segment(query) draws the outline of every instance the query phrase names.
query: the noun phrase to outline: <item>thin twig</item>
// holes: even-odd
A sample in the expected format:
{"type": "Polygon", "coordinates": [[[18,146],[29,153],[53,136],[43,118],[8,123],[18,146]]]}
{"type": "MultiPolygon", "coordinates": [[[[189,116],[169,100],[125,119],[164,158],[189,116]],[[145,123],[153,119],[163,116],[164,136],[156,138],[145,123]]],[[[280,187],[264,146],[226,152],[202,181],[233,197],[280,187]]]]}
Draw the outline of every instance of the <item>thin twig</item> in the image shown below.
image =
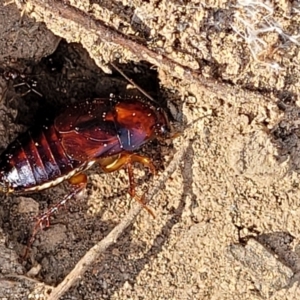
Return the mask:
{"type": "Polygon", "coordinates": [[[157,104],[155,100],[145,91],[140,87],[132,80],[119,68],[112,62],[110,63],[112,67],[116,69],[125,79],[137,89],[145,96],[150,100],[155,103],[157,104]]]}
{"type": "MultiPolygon", "coordinates": [[[[134,222],[136,218],[143,208],[142,206],[136,203],[133,208],[129,211],[128,215],[122,220],[120,224],[115,227],[108,235],[97,244],[90,249],[76,265],[73,269],[58,286],[54,288],[48,298],[48,300],[57,300],[69,290],[81,277],[95,262],[106,249],[115,243],[125,230],[129,226],[134,222]]],[[[189,144],[189,141],[185,140],[166,169],[154,183],[152,187],[149,190],[146,198],[145,196],[145,203],[148,203],[162,188],[165,184],[168,179],[171,175],[176,170],[184,155],[189,144]]]]}
{"type": "Polygon", "coordinates": [[[244,91],[239,87],[213,79],[207,78],[201,74],[200,70],[195,70],[181,64],[168,57],[163,53],[157,53],[139,42],[134,40],[134,38],[126,35],[116,29],[104,24],[101,20],[95,19],[95,17],[68,4],[63,1],[55,0],[27,0],[25,4],[20,0],[15,1],[20,10],[26,10],[27,14],[32,17],[41,22],[45,22],[50,29],[57,35],[66,38],[66,32],[74,32],[74,37],[68,36],[68,40],[78,41],[79,39],[83,44],[87,34],[96,36],[103,41],[112,44],[119,45],[128,50],[141,61],[147,61],[161,69],[171,76],[182,80],[191,84],[197,84],[199,88],[208,91],[212,93],[221,99],[227,100],[228,95],[232,94],[245,101],[252,97],[264,98],[262,99],[267,102],[270,98],[264,97],[259,93],[251,91],[244,91]],[[76,35],[73,29],[76,28],[76,35]]]}

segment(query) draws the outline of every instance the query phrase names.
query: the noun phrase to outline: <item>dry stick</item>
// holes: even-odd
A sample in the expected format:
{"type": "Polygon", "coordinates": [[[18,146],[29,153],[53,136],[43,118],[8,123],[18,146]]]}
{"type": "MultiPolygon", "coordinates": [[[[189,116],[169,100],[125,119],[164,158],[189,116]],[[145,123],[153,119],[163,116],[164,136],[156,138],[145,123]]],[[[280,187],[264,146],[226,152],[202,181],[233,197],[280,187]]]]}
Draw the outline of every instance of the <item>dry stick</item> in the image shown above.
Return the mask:
{"type": "Polygon", "coordinates": [[[218,97],[226,101],[229,94],[235,95],[247,102],[251,97],[259,97],[264,99],[264,101],[268,101],[268,97],[263,97],[258,92],[248,91],[244,91],[239,87],[226,84],[216,80],[204,77],[200,72],[183,65],[173,60],[161,53],[157,53],[136,41],[130,37],[115,29],[106,25],[101,21],[96,19],[92,16],[70,5],[58,0],[27,0],[25,6],[22,0],[15,0],[18,7],[24,11],[30,16],[41,22],[45,22],[48,27],[56,34],[65,38],[66,32],[69,32],[76,27],[77,31],[73,33],[72,41],[84,40],[87,32],[96,36],[101,40],[105,42],[120,45],[128,50],[140,60],[144,60],[149,62],[174,77],[179,78],[185,82],[197,84],[199,89],[203,89],[212,93],[218,97]],[[56,22],[58,26],[51,27],[56,22]]]}
{"type": "Polygon", "coordinates": [[[70,5],[62,3],[62,1],[56,0],[49,0],[45,1],[35,0],[27,0],[25,5],[19,0],[15,0],[18,6],[19,7],[26,10],[26,4],[28,7],[33,6],[33,9],[26,11],[28,15],[41,19],[45,18],[46,14],[51,14],[53,20],[58,17],[62,19],[69,20],[98,35],[100,39],[106,42],[120,45],[129,50],[141,60],[149,61],[158,67],[162,67],[166,66],[168,70],[176,70],[189,81],[199,81],[200,73],[178,63],[169,58],[163,54],[159,54],[149,49],[145,46],[133,40],[128,36],[117,30],[104,24],[99,20],[96,19],[92,16],[70,5]]]}
{"type": "Polygon", "coordinates": [[[110,63],[112,67],[116,69],[126,80],[138,90],[145,96],[150,100],[155,103],[157,102],[145,91],[140,87],[132,80],[119,68],[112,62],[110,63]]]}
{"type": "MultiPolygon", "coordinates": [[[[48,300],[57,300],[71,288],[81,277],[85,272],[100,256],[106,249],[115,243],[128,226],[132,224],[136,218],[143,208],[142,206],[136,203],[133,208],[129,211],[128,215],[103,239],[99,243],[92,247],[76,265],[73,269],[58,286],[54,288],[48,298],[48,300]]],[[[189,144],[189,141],[185,140],[179,149],[174,156],[174,157],[164,172],[160,175],[158,179],[149,190],[145,199],[145,203],[148,203],[163,187],[168,179],[175,170],[181,161],[184,155],[189,144]]]]}

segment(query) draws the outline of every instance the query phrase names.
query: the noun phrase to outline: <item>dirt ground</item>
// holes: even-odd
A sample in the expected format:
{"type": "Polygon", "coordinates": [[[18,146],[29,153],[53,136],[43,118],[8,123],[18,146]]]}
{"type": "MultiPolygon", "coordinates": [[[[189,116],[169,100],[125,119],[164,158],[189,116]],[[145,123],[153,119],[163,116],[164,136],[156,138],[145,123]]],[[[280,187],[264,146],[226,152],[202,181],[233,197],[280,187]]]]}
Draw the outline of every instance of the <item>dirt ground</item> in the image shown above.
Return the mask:
{"type": "MultiPolygon", "coordinates": [[[[4,149],[16,136],[31,126],[37,126],[47,118],[54,117],[59,109],[68,103],[95,97],[107,97],[112,93],[118,95],[139,94],[109,63],[114,62],[135,82],[149,93],[168,112],[175,131],[182,134],[171,141],[149,143],[140,151],[152,159],[160,175],[166,169],[186,140],[189,144],[177,168],[150,203],[155,219],[144,210],[116,242],[104,252],[60,299],[299,299],[300,242],[300,156],[299,104],[300,75],[300,5],[298,1],[233,1],[143,0],[121,1],[79,0],[16,1],[0,2],[0,150],[4,149]]],[[[25,262],[18,262],[33,228],[32,218],[68,192],[68,186],[59,186],[41,193],[21,196],[1,196],[0,215],[0,299],[30,299],[37,289],[38,283],[56,287],[90,248],[105,237],[125,216],[134,202],[127,193],[128,179],[125,170],[105,175],[95,167],[87,172],[89,181],[85,199],[71,203],[52,218],[50,227],[38,235],[25,262]]],[[[146,191],[157,178],[139,165],[135,170],[139,192],[146,191]]]]}

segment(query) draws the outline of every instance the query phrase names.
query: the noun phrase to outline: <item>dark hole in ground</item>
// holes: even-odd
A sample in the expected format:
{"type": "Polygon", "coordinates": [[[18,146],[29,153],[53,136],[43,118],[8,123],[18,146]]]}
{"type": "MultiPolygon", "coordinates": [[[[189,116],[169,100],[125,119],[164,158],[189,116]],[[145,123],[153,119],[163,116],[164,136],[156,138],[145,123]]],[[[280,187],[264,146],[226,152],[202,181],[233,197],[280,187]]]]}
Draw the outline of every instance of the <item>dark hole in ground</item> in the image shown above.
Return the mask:
{"type": "MultiPolygon", "coordinates": [[[[24,127],[36,126],[44,122],[46,118],[53,118],[61,107],[64,107],[67,103],[96,97],[107,97],[112,93],[116,95],[141,95],[134,89],[126,90],[128,83],[116,70],[110,76],[103,73],[90,58],[88,54],[80,45],[61,42],[56,52],[36,65],[28,65],[24,73],[25,77],[19,77],[9,84],[6,106],[17,111],[17,117],[11,123],[24,125],[24,127]]],[[[86,213],[88,208],[87,201],[73,201],[66,209],[66,211],[61,211],[52,219],[50,228],[39,234],[31,250],[31,259],[26,266],[27,270],[35,263],[39,263],[42,268],[37,278],[48,284],[58,284],[74,266],[90,247],[105,236],[116,224],[119,220],[118,218],[107,221],[101,220],[102,212],[95,217],[88,217],[86,213]]],[[[9,239],[9,244],[20,256],[23,252],[23,247],[30,235],[32,224],[30,216],[21,216],[19,210],[19,197],[4,197],[1,206],[2,226],[9,239]]],[[[159,106],[166,106],[160,93],[157,72],[150,69],[149,65],[145,63],[137,65],[133,63],[125,66],[119,66],[127,76],[148,92],[154,99],[158,99],[159,106]]],[[[40,210],[45,209],[66,193],[67,188],[60,186],[38,194],[32,194],[28,196],[39,202],[40,210]]],[[[164,146],[159,143],[150,143],[142,151],[149,154],[158,168],[163,168],[162,160],[163,154],[169,151],[169,146],[164,146]]],[[[110,206],[117,194],[113,192],[108,198],[113,199],[104,205],[110,206]]],[[[127,189],[116,192],[123,196],[127,193],[127,189]]],[[[95,168],[87,173],[100,172],[99,169],[95,168]]],[[[148,180],[149,175],[145,175],[140,181],[148,180]]],[[[111,185],[114,181],[112,176],[111,185]]]]}

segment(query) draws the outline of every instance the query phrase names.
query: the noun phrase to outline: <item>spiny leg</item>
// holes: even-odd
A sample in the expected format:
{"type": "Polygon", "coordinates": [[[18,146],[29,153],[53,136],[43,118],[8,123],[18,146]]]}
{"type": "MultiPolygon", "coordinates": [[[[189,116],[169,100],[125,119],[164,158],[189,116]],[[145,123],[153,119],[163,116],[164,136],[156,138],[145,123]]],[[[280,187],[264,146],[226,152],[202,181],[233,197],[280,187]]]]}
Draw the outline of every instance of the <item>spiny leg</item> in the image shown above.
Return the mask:
{"type": "Polygon", "coordinates": [[[34,241],[36,236],[39,231],[50,226],[50,217],[55,213],[61,208],[64,207],[69,200],[76,197],[78,194],[84,190],[87,184],[87,178],[86,174],[80,173],[79,173],[68,180],[72,187],[71,191],[57,203],[48,209],[48,210],[37,217],[36,218],[37,220],[34,227],[30,238],[27,243],[24,256],[23,255],[24,260],[27,257],[29,249],[34,241]]]}
{"type": "Polygon", "coordinates": [[[155,216],[151,209],[144,203],[144,193],[140,198],[136,193],[136,185],[134,180],[133,167],[133,163],[137,162],[149,168],[152,174],[156,174],[155,168],[153,164],[149,158],[138,154],[132,153],[124,152],[115,156],[104,158],[99,159],[98,162],[105,173],[106,172],[113,172],[125,167],[127,169],[129,177],[129,185],[130,183],[129,192],[130,196],[138,202],[155,218],[155,216]]]}
{"type": "Polygon", "coordinates": [[[136,183],[135,185],[133,170],[132,163],[127,163],[126,167],[127,167],[128,174],[129,178],[129,185],[130,183],[129,192],[130,196],[133,198],[138,202],[139,202],[142,207],[147,210],[147,212],[151,214],[154,219],[155,217],[155,215],[151,209],[146,205],[144,201],[144,197],[145,193],[140,197],[137,195],[136,194],[136,183]]]}
{"type": "Polygon", "coordinates": [[[149,168],[152,174],[156,175],[156,170],[151,160],[147,157],[138,154],[126,152],[123,152],[123,153],[113,156],[98,159],[97,161],[103,170],[104,172],[108,173],[113,172],[125,167],[128,163],[132,164],[136,162],[141,164],[149,168]]]}

